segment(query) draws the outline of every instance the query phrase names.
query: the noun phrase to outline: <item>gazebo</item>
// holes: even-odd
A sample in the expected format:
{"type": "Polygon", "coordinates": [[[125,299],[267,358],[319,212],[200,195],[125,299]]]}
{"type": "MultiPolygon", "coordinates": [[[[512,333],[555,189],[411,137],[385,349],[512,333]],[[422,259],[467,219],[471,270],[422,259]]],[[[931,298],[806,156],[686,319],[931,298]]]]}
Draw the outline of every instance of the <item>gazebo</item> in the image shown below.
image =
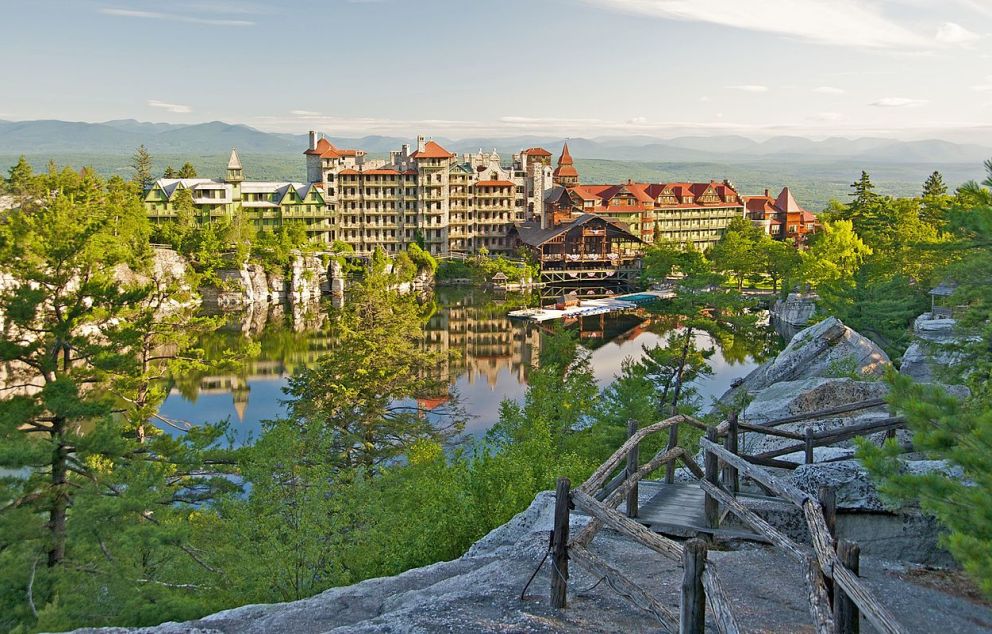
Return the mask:
{"type": "Polygon", "coordinates": [[[943,318],[952,318],[953,308],[946,304],[948,298],[953,294],[957,287],[957,283],[952,281],[944,281],[930,291],[931,301],[932,301],[931,310],[931,315],[934,319],[943,318]]]}

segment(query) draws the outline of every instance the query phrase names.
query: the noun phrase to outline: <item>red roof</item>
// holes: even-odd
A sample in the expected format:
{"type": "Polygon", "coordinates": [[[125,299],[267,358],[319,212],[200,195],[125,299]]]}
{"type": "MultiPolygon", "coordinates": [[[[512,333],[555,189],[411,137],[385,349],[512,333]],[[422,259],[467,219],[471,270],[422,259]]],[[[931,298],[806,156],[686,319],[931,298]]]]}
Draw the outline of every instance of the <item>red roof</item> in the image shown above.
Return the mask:
{"type": "Polygon", "coordinates": [[[474,184],[474,186],[479,187],[512,187],[515,185],[511,181],[501,180],[487,180],[485,181],[479,181],[474,184]]]}
{"type": "Polygon", "coordinates": [[[547,150],[543,148],[539,147],[533,147],[527,149],[522,152],[522,154],[534,156],[544,156],[549,157],[553,155],[547,150]]]}
{"type": "Polygon", "coordinates": [[[352,149],[342,149],[336,148],[327,138],[321,138],[317,143],[315,149],[307,149],[303,154],[312,155],[316,155],[322,158],[341,158],[347,156],[357,156],[365,153],[364,151],[352,149]]]}
{"type": "Polygon", "coordinates": [[[558,166],[567,165],[572,165],[573,161],[568,149],[567,142],[563,146],[562,152],[558,160],[558,166]]]}
{"type": "Polygon", "coordinates": [[[574,177],[578,177],[578,173],[574,166],[568,164],[566,165],[560,165],[554,170],[553,175],[556,176],[574,177]]]}
{"type": "Polygon", "coordinates": [[[437,158],[442,159],[451,158],[455,156],[434,141],[428,141],[425,145],[425,149],[422,151],[418,150],[411,155],[414,159],[427,158],[437,158]]]}

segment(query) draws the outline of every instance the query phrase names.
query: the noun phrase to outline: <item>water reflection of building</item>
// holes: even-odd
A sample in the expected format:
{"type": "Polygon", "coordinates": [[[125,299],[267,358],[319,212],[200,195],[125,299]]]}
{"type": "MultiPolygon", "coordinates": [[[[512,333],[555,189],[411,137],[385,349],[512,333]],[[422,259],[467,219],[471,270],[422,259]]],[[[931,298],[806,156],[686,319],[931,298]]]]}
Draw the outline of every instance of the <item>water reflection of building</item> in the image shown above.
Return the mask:
{"type": "Polygon", "coordinates": [[[495,387],[499,373],[506,370],[520,382],[524,382],[528,368],[537,362],[540,346],[540,330],[529,324],[511,321],[506,315],[506,305],[493,303],[486,295],[469,293],[436,314],[425,327],[425,343],[444,353],[444,366],[440,369],[443,378],[453,383],[459,376],[465,375],[470,384],[483,377],[490,387],[495,387]]]}

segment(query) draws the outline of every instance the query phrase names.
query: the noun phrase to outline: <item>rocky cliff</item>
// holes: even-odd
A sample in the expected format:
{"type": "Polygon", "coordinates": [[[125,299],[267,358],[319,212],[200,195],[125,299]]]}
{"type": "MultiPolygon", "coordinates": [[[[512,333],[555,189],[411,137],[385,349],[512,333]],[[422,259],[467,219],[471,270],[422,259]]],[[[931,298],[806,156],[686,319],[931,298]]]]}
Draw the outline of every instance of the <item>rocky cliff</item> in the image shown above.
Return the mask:
{"type": "Polygon", "coordinates": [[[315,256],[298,254],[292,258],[285,272],[278,270],[268,271],[260,264],[247,262],[237,267],[226,268],[216,271],[222,283],[217,286],[207,286],[200,289],[204,305],[208,308],[223,311],[237,311],[244,310],[255,304],[279,303],[287,302],[291,304],[312,302],[318,300],[324,292],[330,292],[328,272],[321,259],[315,256]]]}

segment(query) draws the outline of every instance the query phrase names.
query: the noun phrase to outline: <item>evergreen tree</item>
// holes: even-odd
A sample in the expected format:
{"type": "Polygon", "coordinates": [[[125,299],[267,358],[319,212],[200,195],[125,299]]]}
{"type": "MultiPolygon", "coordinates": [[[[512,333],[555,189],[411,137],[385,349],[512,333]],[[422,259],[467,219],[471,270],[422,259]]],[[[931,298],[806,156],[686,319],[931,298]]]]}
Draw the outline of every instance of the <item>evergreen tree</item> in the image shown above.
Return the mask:
{"type": "Polygon", "coordinates": [[[185,162],[181,167],[177,173],[177,178],[188,179],[197,178],[197,173],[195,167],[189,162],[185,162]]]}
{"type": "Polygon", "coordinates": [[[142,143],[132,156],[131,162],[132,174],[132,180],[140,185],[142,192],[148,189],[153,185],[154,181],[152,174],[152,162],[151,157],[144,145],[142,143]]]}
{"type": "MultiPolygon", "coordinates": [[[[147,419],[163,400],[163,350],[185,351],[181,338],[193,331],[181,311],[164,318],[162,309],[175,309],[175,286],[143,281],[156,278],[149,259],[147,222],[133,186],[114,178],[93,197],[57,194],[37,210],[13,212],[0,229],[0,270],[10,281],[0,293],[0,314],[4,314],[0,359],[8,370],[0,414],[0,469],[20,475],[0,478],[0,614],[0,630],[20,624],[45,630],[64,629],[70,625],[157,622],[168,615],[167,596],[188,595],[186,566],[178,565],[177,554],[192,565],[196,553],[185,558],[181,527],[188,522],[190,505],[201,504],[218,485],[230,489],[227,479],[211,479],[201,453],[217,439],[217,433],[198,429],[186,439],[175,439],[147,427],[147,419]],[[139,275],[124,283],[114,273],[126,265],[139,275]]],[[[79,192],[88,191],[91,177],[83,172],[79,192]]]]}
{"type": "Polygon", "coordinates": [[[989,272],[992,268],[992,207],[979,207],[952,213],[949,226],[958,238],[952,246],[961,256],[944,274],[959,284],[952,299],[956,305],[966,307],[955,314],[962,339],[943,348],[956,354],[958,359],[945,381],[962,383],[970,389],[970,395],[964,398],[950,394],[937,384],[915,384],[907,377],[893,372],[887,379],[893,384],[889,399],[893,409],[906,417],[912,436],[913,450],[923,452],[928,459],[948,461],[950,469],[919,475],[905,472],[900,459],[901,448],[893,438],[881,448],[866,442],[860,444],[859,453],[869,471],[879,482],[880,491],[894,504],[916,500],[924,512],[932,514],[948,529],[941,541],[988,595],[992,597],[992,522],[990,518],[992,483],[992,315],[992,296],[989,292],[989,272]],[[949,475],[956,469],[961,471],[960,478],[949,475]]]}
{"type": "Polygon", "coordinates": [[[163,178],[169,179],[173,179],[178,178],[177,173],[174,167],[170,165],[165,168],[163,175],[163,178]]]}
{"type": "Polygon", "coordinates": [[[16,164],[9,169],[7,183],[8,190],[15,196],[22,197],[30,194],[32,190],[34,177],[32,167],[27,161],[24,155],[21,155],[16,164]]]}
{"type": "Polygon", "coordinates": [[[939,229],[943,228],[945,223],[944,219],[950,207],[951,198],[948,194],[948,189],[939,171],[934,171],[925,181],[922,192],[922,205],[920,216],[923,221],[939,229]]]}

